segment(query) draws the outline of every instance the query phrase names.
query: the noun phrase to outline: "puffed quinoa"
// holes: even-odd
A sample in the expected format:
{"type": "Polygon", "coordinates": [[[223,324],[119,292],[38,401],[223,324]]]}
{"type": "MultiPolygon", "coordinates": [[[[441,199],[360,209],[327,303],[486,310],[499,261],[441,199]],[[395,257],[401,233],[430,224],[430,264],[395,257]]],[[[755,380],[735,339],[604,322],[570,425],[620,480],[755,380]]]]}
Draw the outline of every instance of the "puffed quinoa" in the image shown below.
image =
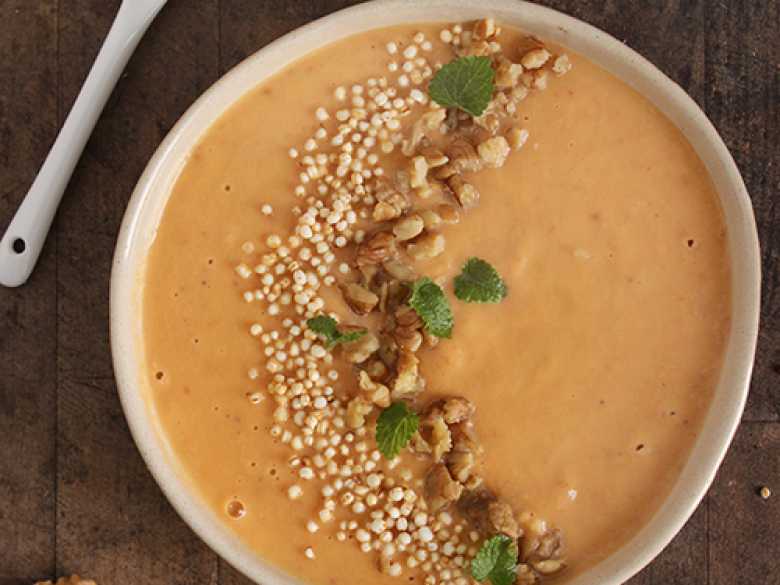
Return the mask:
{"type": "MultiPolygon", "coordinates": [[[[255,235],[240,247],[244,255],[234,271],[254,286],[242,292],[245,302],[258,302],[261,322],[246,325],[261,347],[261,362],[247,371],[251,384],[263,387],[246,389],[244,396],[261,410],[270,402],[271,437],[290,450],[286,468],[297,483],[285,488],[290,501],[302,499],[307,481],[317,502],[303,525],[314,540],[333,522],[336,539],[376,557],[381,571],[393,577],[414,569],[428,585],[469,585],[465,575],[478,541],[467,547],[470,524],[462,519],[453,504],[465,490],[483,489],[476,464],[482,448],[468,430],[473,410],[457,410],[457,396],[439,405],[438,417],[422,411],[421,431],[401,454],[388,462],[375,447],[376,417],[394,401],[412,398],[426,391],[419,356],[438,345],[404,295],[408,285],[426,273],[423,262],[445,253],[445,232],[466,218],[480,196],[469,175],[500,166],[527,141],[528,132],[509,123],[524,98],[571,68],[566,55],[554,56],[536,41],[523,46],[535,47],[509,59],[503,54],[499,26],[490,18],[465,27],[457,23],[428,38],[420,32],[385,43],[386,55],[373,77],[339,85],[312,111],[317,123],[289,153],[295,168],[291,232],[255,235]],[[490,55],[496,69],[496,91],[486,113],[476,118],[451,112],[428,99],[425,83],[441,65],[430,58],[432,49],[445,48],[454,54],[490,55]],[[424,477],[411,471],[408,450],[439,463],[424,477]],[[334,319],[336,340],[308,324],[315,316],[334,319]],[[399,171],[387,162],[405,160],[399,171]]],[[[538,555],[529,570],[541,575],[559,570],[562,561],[555,555],[538,555]]],[[[489,519],[507,527],[512,514],[499,501],[489,519]]],[[[550,532],[528,530],[547,546],[556,542],[550,532]]],[[[264,216],[280,215],[266,202],[259,207],[264,216]]],[[[305,546],[304,556],[315,560],[314,547],[305,546]]]]}

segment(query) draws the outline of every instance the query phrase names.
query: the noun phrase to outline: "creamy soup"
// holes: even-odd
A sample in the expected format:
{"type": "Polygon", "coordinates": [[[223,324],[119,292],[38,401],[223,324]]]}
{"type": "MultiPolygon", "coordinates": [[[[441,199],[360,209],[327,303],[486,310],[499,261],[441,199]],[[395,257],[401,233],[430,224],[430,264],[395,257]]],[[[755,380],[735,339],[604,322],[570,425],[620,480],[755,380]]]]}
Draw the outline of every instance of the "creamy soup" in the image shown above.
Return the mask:
{"type": "MultiPolygon", "coordinates": [[[[384,406],[370,404],[363,424],[353,429],[315,411],[342,412],[359,390],[355,372],[362,367],[392,390],[395,383],[375,357],[356,365],[345,360],[348,344],[329,349],[312,333],[303,344],[307,318],[333,312],[343,324],[378,329],[382,311],[358,316],[344,301],[339,285],[360,282],[355,250],[400,218],[374,224],[371,184],[403,178],[415,146],[442,147],[460,132],[476,144],[494,135],[454,112],[418,145],[410,144],[415,121],[434,109],[425,90],[438,65],[454,60],[453,43],[469,44],[459,27],[422,25],[376,30],[341,41],[308,55],[244,96],[219,119],[194,148],[172,192],[148,258],[143,291],[143,324],[149,400],[170,450],[203,500],[259,555],[285,571],[314,584],[389,581],[396,575],[426,583],[470,583],[470,559],[487,536],[455,503],[417,519],[432,458],[407,446],[392,465],[378,455],[373,426],[384,406]],[[306,168],[345,166],[345,143],[352,143],[350,158],[369,170],[360,190],[351,182],[352,168],[328,182],[306,168]],[[357,204],[336,206],[330,198],[340,178],[357,204]],[[355,109],[368,109],[366,121],[333,140],[355,109]],[[279,379],[291,380],[303,368],[302,382],[279,400],[279,379]],[[397,99],[402,116],[371,119],[397,99]],[[327,210],[303,219],[314,198],[327,210]],[[371,490],[379,480],[384,490],[372,507],[371,490]],[[387,512],[377,531],[371,509],[387,512]],[[313,412],[312,435],[301,432],[313,412]],[[335,237],[316,243],[330,229],[335,237]]],[[[499,117],[503,164],[459,175],[481,194],[477,206],[459,199],[430,156],[427,186],[409,189],[402,217],[433,207],[459,222],[436,225],[425,213],[426,232],[395,244],[417,277],[430,276],[446,294],[454,321],[451,338],[436,341],[424,327],[416,332],[425,339],[416,353],[425,390],[402,398],[424,418],[431,399],[460,396],[474,404],[473,426],[482,450],[464,493],[485,488],[512,508],[525,532],[559,530],[566,547],[552,556],[566,563],[551,579],[564,581],[600,561],[630,539],[656,513],[680,474],[705,416],[718,376],[729,327],[729,270],[724,222],[713,185],[701,161],[677,128],[639,93],[581,56],[552,47],[542,66],[527,60],[510,113],[499,117]],[[452,282],[470,256],[491,264],[506,284],[507,296],[497,303],[467,303],[455,297],[452,282]]],[[[541,46],[506,28],[484,51],[502,50],[512,63],[541,46]]]]}

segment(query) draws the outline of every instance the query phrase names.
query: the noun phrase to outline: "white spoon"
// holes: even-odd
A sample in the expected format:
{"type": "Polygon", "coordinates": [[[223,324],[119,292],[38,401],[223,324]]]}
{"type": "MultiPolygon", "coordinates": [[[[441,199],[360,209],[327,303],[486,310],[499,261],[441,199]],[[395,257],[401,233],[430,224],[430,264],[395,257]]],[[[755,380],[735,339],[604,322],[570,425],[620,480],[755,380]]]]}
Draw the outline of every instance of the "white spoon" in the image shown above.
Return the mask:
{"type": "Polygon", "coordinates": [[[108,35],[60,132],[42,167],[0,242],[0,284],[10,287],[20,286],[29,278],[39,256],[62,196],[90,135],[122,71],[147,28],[167,0],[123,0],[108,35]]]}

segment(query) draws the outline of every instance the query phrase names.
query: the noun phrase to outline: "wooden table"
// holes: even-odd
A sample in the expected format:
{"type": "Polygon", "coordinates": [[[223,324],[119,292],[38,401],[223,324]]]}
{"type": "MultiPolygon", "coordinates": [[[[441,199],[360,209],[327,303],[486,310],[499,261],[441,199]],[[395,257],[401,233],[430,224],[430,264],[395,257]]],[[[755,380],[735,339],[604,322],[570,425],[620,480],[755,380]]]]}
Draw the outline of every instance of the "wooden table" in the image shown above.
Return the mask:
{"type": "MultiPolygon", "coordinates": [[[[101,585],[233,585],[249,583],[207,548],[172,511],[141,460],[130,437],[116,394],[108,343],[108,279],[114,243],[127,200],[148,158],[174,123],[197,96],[236,63],[285,32],[350,3],[340,0],[171,0],[141,44],[114,93],[73,178],[36,272],[25,287],[0,293],[0,585],[26,585],[39,578],[75,572],[98,579],[101,585]]],[[[777,585],[780,580],[780,298],[778,266],[780,191],[780,3],[773,0],[548,0],[543,3],[570,13],[608,31],[649,58],[687,90],[715,123],[735,156],[753,199],[762,245],[764,277],[762,326],[750,400],[738,435],[709,494],[680,535],[652,565],[630,582],[634,585],[777,585]],[[756,493],[760,485],[772,486],[776,494],[765,502],[756,493]]],[[[0,0],[0,228],[4,229],[31,182],[89,68],[119,4],[119,0],[0,0]]]]}

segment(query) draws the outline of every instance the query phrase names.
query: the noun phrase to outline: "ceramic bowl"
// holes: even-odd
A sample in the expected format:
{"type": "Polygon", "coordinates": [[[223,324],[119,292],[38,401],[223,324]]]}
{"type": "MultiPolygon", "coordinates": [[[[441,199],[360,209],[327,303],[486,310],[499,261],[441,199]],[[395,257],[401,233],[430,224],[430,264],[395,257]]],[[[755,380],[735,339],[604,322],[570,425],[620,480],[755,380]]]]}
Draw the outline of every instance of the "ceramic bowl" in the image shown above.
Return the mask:
{"type": "Polygon", "coordinates": [[[344,37],[378,27],[428,21],[462,21],[490,16],[547,40],[573,49],[617,76],[647,97],[679,127],[705,164],[715,184],[725,216],[732,267],[732,327],[721,377],[708,415],[690,457],[673,491],[651,521],[631,540],[603,562],[575,578],[571,585],[619,585],[643,568],[670,542],[698,505],[712,481],[738,425],[748,391],[758,327],[760,279],[759,250],[752,207],[739,171],[717,131],[691,98],[647,60],[611,36],[576,19],[538,5],[514,0],[437,0],[413,2],[406,0],[378,0],[337,12],[290,33],[254,54],[219,80],[185,114],[152,157],[131,198],[118,238],[111,279],[110,304],[111,344],[120,397],[134,439],[154,477],[178,513],[213,550],[254,581],[268,585],[287,585],[297,581],[265,562],[234,536],[223,521],[200,501],[170,451],[145,401],[140,301],[145,260],[171,189],[191,150],[211,124],[258,83],[309,52],[344,37]]]}

